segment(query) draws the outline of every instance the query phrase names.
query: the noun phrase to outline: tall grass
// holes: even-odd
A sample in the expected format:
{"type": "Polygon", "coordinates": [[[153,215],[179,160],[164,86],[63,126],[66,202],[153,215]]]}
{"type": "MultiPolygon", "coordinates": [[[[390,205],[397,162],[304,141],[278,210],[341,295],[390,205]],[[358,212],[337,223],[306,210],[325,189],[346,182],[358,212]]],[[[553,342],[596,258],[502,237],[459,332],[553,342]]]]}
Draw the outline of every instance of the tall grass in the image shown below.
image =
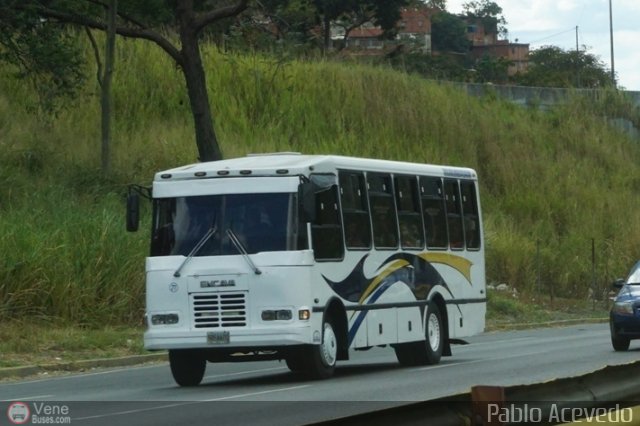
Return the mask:
{"type": "MultiPolygon", "coordinates": [[[[518,107],[491,97],[472,99],[456,88],[442,86],[387,69],[322,61],[285,61],[271,56],[223,54],[208,45],[202,47],[215,125],[224,155],[230,157],[265,151],[300,151],[306,153],[328,153],[475,167],[479,172],[487,242],[488,281],[505,282],[522,290],[552,291],[557,295],[585,296],[592,281],[591,242],[594,238],[597,250],[596,279],[600,288],[623,273],[640,254],[640,222],[637,166],[640,154],[637,144],[608,126],[603,111],[623,108],[619,102],[603,98],[601,108],[578,99],[548,112],[518,107]]],[[[182,74],[160,49],[145,42],[119,40],[114,86],[113,174],[105,177],[99,173],[99,115],[97,82],[89,80],[80,97],[54,117],[41,116],[33,88],[12,76],[12,70],[0,66],[0,253],[0,318],[43,318],[90,325],[138,322],[143,311],[144,257],[147,252],[148,226],[134,236],[123,231],[123,196],[127,182],[149,183],[155,171],[197,160],[193,128],[182,74]]]]}

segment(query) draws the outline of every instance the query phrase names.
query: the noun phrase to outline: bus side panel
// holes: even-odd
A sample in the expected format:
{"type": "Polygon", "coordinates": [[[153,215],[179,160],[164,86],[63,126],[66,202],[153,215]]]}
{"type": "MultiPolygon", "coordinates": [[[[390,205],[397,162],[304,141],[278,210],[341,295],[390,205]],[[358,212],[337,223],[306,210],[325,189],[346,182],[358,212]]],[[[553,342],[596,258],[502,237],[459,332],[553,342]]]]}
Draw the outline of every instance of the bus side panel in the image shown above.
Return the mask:
{"type": "Polygon", "coordinates": [[[397,308],[397,315],[398,343],[413,341],[424,339],[425,334],[423,330],[423,322],[420,308],[416,307],[410,307],[408,308],[397,308]]]}

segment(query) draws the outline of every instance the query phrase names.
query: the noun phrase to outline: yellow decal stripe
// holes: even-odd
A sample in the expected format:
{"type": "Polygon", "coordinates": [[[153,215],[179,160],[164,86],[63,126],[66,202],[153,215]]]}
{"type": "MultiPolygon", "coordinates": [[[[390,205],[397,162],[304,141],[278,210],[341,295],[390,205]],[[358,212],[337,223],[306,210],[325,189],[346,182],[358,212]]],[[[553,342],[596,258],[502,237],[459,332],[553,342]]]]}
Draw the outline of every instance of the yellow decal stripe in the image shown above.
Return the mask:
{"type": "Polygon", "coordinates": [[[446,253],[437,253],[429,252],[427,253],[423,253],[419,255],[422,258],[431,263],[437,263],[446,265],[451,267],[459,271],[471,284],[471,270],[472,262],[462,257],[446,253]]]}
{"type": "Polygon", "coordinates": [[[362,304],[366,299],[378,286],[383,279],[393,272],[409,264],[406,260],[398,259],[393,262],[379,274],[376,277],[371,283],[360,298],[359,303],[362,304]]]}

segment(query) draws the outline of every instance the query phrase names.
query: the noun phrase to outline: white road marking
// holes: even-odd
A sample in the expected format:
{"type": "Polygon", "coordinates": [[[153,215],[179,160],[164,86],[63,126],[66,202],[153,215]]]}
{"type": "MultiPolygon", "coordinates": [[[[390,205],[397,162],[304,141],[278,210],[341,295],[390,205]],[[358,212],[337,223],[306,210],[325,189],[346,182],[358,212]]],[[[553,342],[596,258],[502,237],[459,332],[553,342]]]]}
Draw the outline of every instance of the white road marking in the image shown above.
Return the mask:
{"type": "MultiPolygon", "coordinates": [[[[120,368],[106,371],[102,371],[90,373],[80,373],[78,374],[72,373],[68,375],[60,376],[54,376],[45,378],[37,379],[26,381],[12,382],[2,383],[0,385],[18,385],[35,383],[39,383],[43,382],[56,380],[80,378],[93,376],[110,374],[114,373],[131,371],[131,366],[124,368],[120,368]]],[[[133,366],[134,369],[140,369],[155,368],[159,365],[150,365],[148,366],[133,366]]]]}
{"type": "Polygon", "coordinates": [[[291,387],[275,389],[265,391],[235,395],[198,401],[193,401],[171,404],[147,408],[110,413],[98,415],[74,418],[73,420],[84,420],[109,417],[113,416],[134,414],[138,413],[151,411],[184,406],[231,399],[240,398],[258,395],[270,393],[280,392],[304,388],[312,385],[301,385],[291,387]]]}
{"type": "Polygon", "coordinates": [[[296,389],[299,389],[311,386],[312,385],[299,385],[301,386],[296,386],[285,388],[257,392],[242,394],[232,395],[232,396],[216,398],[204,400],[201,402],[206,402],[219,401],[231,399],[240,398],[259,395],[296,389]]]}
{"type": "Polygon", "coordinates": [[[540,350],[542,351],[531,352],[500,357],[484,359],[480,359],[469,361],[455,362],[455,363],[424,367],[417,369],[417,371],[430,370],[442,368],[455,367],[462,365],[478,363],[483,362],[493,362],[498,360],[502,360],[521,357],[541,354],[548,353],[548,350],[540,350]]]}
{"type": "Polygon", "coordinates": [[[204,379],[210,379],[224,377],[241,375],[246,374],[258,373],[270,371],[281,370],[288,370],[288,368],[286,367],[274,367],[270,368],[267,368],[254,370],[250,370],[231,373],[220,374],[216,374],[204,377],[206,378],[204,379]]]}
{"type": "Polygon", "coordinates": [[[30,396],[20,397],[4,400],[1,400],[1,402],[17,401],[21,401],[39,399],[50,398],[54,396],[55,395],[38,395],[34,396],[30,396]]]}

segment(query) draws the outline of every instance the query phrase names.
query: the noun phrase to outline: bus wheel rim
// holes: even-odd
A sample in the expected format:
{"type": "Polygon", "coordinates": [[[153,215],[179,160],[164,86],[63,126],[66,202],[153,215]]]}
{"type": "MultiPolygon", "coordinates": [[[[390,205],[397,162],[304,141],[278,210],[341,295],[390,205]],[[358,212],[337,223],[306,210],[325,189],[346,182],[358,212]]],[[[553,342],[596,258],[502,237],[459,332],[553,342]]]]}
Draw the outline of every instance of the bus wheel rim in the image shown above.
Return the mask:
{"type": "Polygon", "coordinates": [[[440,343],[440,335],[441,331],[440,328],[440,324],[437,316],[433,313],[429,315],[428,322],[427,333],[428,331],[428,339],[430,347],[434,352],[438,350],[440,343]]]}
{"type": "Polygon", "coordinates": [[[334,365],[336,360],[337,354],[337,340],[333,329],[330,324],[326,323],[324,327],[323,339],[320,350],[321,356],[324,364],[328,366],[334,365]]]}

